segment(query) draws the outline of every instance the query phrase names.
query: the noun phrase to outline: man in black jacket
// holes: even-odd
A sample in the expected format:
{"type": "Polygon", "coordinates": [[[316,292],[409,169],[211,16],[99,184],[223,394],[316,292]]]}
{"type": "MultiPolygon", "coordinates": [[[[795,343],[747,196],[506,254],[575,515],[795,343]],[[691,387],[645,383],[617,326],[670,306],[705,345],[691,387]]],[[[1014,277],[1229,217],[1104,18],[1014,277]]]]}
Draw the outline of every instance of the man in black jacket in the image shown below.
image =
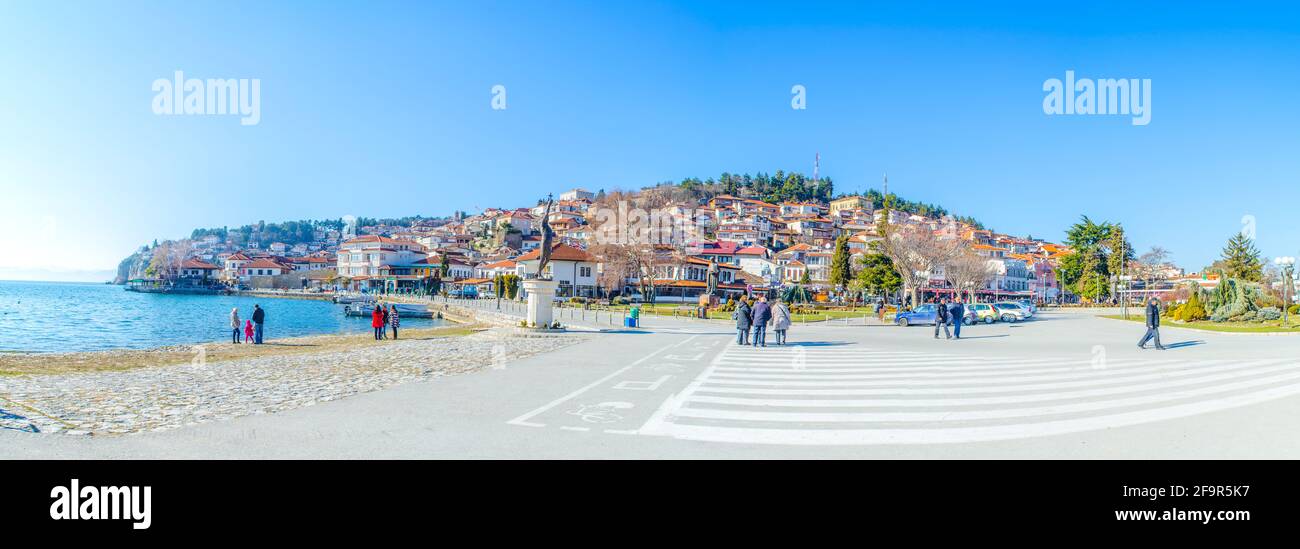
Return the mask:
{"type": "Polygon", "coordinates": [[[263,344],[263,325],[265,318],[265,312],[259,305],[255,304],[252,318],[255,327],[254,338],[254,344],[263,344]]]}
{"type": "Polygon", "coordinates": [[[939,339],[939,333],[941,326],[947,340],[952,338],[948,325],[950,314],[947,299],[942,299],[940,302],[935,304],[935,331],[934,335],[935,339],[939,339]]]}
{"type": "Polygon", "coordinates": [[[751,324],[750,308],[744,298],[740,298],[732,316],[736,321],[736,328],[738,331],[737,340],[737,344],[742,345],[747,345],[749,340],[748,336],[751,324]]]}
{"type": "Polygon", "coordinates": [[[949,306],[950,318],[953,324],[953,335],[955,339],[960,339],[961,328],[964,322],[965,309],[960,297],[958,295],[949,306]]]}
{"type": "Polygon", "coordinates": [[[1145,348],[1145,344],[1150,340],[1154,338],[1155,348],[1159,350],[1166,350],[1161,344],[1158,330],[1160,323],[1160,310],[1158,302],[1156,298],[1151,298],[1146,308],[1146,324],[1147,330],[1145,334],[1138,344],[1139,348],[1145,348]]]}

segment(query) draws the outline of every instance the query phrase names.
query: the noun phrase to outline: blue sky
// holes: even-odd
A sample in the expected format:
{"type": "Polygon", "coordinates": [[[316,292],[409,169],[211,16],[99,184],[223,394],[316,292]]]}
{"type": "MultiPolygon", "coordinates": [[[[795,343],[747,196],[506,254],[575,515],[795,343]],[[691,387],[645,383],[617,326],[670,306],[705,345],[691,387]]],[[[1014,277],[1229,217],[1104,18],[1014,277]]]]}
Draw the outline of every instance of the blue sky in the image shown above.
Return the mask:
{"type": "Polygon", "coordinates": [[[1188,270],[1211,262],[1245,215],[1254,216],[1259,246],[1267,256],[1300,255],[1300,106],[1300,12],[1283,4],[1180,3],[1139,9],[1127,3],[1009,4],[993,9],[956,4],[613,2],[314,3],[130,2],[6,2],[0,12],[0,208],[0,278],[102,278],[119,260],[145,241],[186,236],[192,228],[291,219],[444,214],[493,206],[517,206],[574,186],[629,189],[667,180],[782,169],[810,172],[815,152],[841,192],[865,189],[889,172],[891,189],[910,199],[938,203],[1002,231],[1057,240],[1080,214],[1124,223],[1139,250],[1161,244],[1188,270]],[[157,116],[151,110],[152,82],[180,70],[195,78],[260,78],[261,123],[246,127],[230,116],[157,116]],[[1152,123],[1135,127],[1123,116],[1045,116],[1043,80],[1064,77],[1066,69],[1091,78],[1151,78],[1152,123]],[[808,109],[790,109],[790,87],[807,87],[808,109]],[[491,110],[491,87],[506,85],[508,109],[491,110]]]}

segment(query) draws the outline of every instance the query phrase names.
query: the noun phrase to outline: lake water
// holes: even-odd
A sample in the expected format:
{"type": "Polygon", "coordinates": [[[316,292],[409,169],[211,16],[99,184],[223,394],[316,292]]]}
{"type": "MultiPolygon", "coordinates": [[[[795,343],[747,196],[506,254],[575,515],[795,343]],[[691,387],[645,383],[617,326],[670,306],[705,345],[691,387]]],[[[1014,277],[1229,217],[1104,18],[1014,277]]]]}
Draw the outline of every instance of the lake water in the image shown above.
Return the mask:
{"type": "MultiPolygon", "coordinates": [[[[121,285],[0,281],[0,351],[49,352],[93,351],[115,349],[141,349],[170,345],[230,341],[229,311],[237,306],[242,322],[251,319],[253,304],[259,304],[266,311],[265,338],[276,338],[371,331],[370,319],[366,317],[348,317],[343,314],[343,307],[328,301],[261,297],[147,294],[126,291],[121,285]]],[[[402,327],[425,327],[443,324],[440,320],[403,318],[402,327]]]]}

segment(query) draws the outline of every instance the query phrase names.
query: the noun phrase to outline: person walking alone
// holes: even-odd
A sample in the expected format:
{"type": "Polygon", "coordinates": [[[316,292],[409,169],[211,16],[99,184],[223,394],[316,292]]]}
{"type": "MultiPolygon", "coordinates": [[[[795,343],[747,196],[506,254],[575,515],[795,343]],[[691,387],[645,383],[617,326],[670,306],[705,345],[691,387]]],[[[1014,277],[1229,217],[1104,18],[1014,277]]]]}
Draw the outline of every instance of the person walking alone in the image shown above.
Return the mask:
{"type": "Polygon", "coordinates": [[[230,327],[232,330],[232,343],[236,344],[240,343],[240,334],[242,326],[241,323],[237,308],[232,308],[230,315],[230,327]]]}
{"type": "Polygon", "coordinates": [[[760,296],[751,313],[753,329],[753,339],[752,344],[756,347],[760,346],[765,347],[766,325],[771,319],[771,311],[770,307],[766,301],[766,296],[760,296]]]}
{"type": "Polygon", "coordinates": [[[1150,340],[1154,339],[1155,348],[1159,350],[1165,350],[1161,343],[1158,329],[1160,325],[1160,309],[1159,304],[1156,298],[1151,298],[1146,308],[1146,323],[1147,331],[1138,344],[1139,348],[1145,348],[1145,344],[1150,340]]]}
{"type": "Polygon", "coordinates": [[[787,332],[791,324],[791,314],[789,309],[783,301],[777,299],[772,307],[773,326],[776,336],[776,345],[785,345],[787,332]]]}
{"type": "Polygon", "coordinates": [[[380,305],[376,305],[372,313],[372,327],[374,331],[374,339],[377,341],[383,339],[383,335],[385,328],[384,314],[380,305]]]}
{"type": "Polygon", "coordinates": [[[398,330],[400,323],[399,314],[395,305],[390,305],[389,322],[392,332],[392,339],[397,340],[398,338],[398,330]]]}
{"type": "Polygon", "coordinates": [[[953,337],[960,340],[960,333],[965,317],[965,307],[959,295],[953,301],[949,308],[950,313],[950,317],[953,323],[953,337]]]}
{"type": "Polygon", "coordinates": [[[938,340],[940,328],[942,328],[946,339],[953,339],[948,327],[948,323],[950,319],[950,314],[946,297],[935,304],[935,327],[934,338],[938,340]]]}
{"type": "Polygon", "coordinates": [[[259,345],[263,343],[265,312],[259,305],[255,304],[253,313],[252,314],[252,320],[255,326],[254,338],[254,343],[259,345]]]}
{"type": "Polygon", "coordinates": [[[740,298],[735,310],[731,317],[736,320],[737,338],[737,345],[748,345],[748,335],[751,324],[751,310],[744,298],[740,298]]]}

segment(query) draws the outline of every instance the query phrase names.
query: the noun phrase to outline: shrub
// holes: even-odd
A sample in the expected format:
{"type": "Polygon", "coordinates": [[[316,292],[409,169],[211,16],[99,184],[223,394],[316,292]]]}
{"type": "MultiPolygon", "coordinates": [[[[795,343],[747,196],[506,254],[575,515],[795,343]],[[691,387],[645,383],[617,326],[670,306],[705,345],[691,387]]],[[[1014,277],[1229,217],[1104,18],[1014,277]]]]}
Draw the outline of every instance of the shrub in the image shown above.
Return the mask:
{"type": "Polygon", "coordinates": [[[1183,305],[1174,305],[1165,309],[1164,316],[1175,320],[1182,320],[1182,314],[1183,305]]]}
{"type": "Polygon", "coordinates": [[[1276,307],[1265,307],[1256,312],[1256,318],[1262,321],[1268,321],[1279,320],[1281,317],[1281,310],[1276,307]]]}
{"type": "Polygon", "coordinates": [[[1187,303],[1180,307],[1180,319],[1184,321],[1197,321],[1207,319],[1207,314],[1205,309],[1199,298],[1198,294],[1193,293],[1187,303]]]}
{"type": "Polygon", "coordinates": [[[1248,311],[1237,317],[1237,320],[1244,322],[1249,322],[1255,320],[1257,315],[1256,311],[1248,311]]]}
{"type": "Polygon", "coordinates": [[[1296,305],[1291,305],[1288,310],[1289,314],[1293,315],[1300,314],[1300,304],[1294,304],[1296,305]]]}

